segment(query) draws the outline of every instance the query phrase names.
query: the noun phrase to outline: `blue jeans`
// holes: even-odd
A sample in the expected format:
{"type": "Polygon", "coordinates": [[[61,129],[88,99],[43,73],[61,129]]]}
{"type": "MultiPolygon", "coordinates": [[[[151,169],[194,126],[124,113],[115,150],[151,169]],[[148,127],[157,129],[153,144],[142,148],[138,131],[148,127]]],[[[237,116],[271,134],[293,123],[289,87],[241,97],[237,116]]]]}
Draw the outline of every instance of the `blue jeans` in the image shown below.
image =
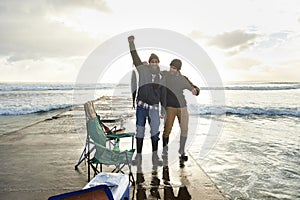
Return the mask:
{"type": "Polygon", "coordinates": [[[136,113],[136,138],[144,138],[145,134],[145,127],[147,118],[148,118],[148,122],[150,126],[151,139],[157,140],[158,142],[159,138],[159,129],[160,123],[159,110],[151,109],[145,109],[137,106],[136,113]]]}

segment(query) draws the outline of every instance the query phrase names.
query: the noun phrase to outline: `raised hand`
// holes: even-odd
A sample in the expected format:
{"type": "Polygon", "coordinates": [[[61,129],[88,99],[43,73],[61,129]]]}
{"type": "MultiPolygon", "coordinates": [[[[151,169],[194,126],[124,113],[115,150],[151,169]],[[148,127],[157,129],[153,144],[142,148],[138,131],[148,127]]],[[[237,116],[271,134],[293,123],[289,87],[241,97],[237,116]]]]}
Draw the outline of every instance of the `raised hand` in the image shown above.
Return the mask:
{"type": "Polygon", "coordinates": [[[134,37],[133,35],[132,35],[128,37],[128,42],[133,42],[135,38],[134,37]]]}

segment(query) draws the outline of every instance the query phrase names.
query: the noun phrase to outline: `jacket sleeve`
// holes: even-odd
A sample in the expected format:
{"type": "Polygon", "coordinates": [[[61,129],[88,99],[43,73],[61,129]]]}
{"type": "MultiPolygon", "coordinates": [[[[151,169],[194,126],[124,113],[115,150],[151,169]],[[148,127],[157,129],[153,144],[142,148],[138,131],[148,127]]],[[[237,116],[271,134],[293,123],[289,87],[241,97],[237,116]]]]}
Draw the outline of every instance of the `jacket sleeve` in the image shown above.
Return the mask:
{"type": "Polygon", "coordinates": [[[136,73],[133,69],[131,77],[131,88],[132,98],[133,104],[134,104],[136,96],[137,88],[137,80],[136,73]]]}
{"type": "Polygon", "coordinates": [[[137,67],[143,64],[136,50],[135,45],[133,41],[129,42],[130,54],[131,52],[131,54],[134,66],[137,67]]]}
{"type": "Polygon", "coordinates": [[[183,76],[187,82],[189,86],[187,89],[191,90],[190,91],[194,88],[195,88],[197,92],[196,96],[198,96],[200,93],[200,88],[195,85],[185,76],[183,76]]]}
{"type": "Polygon", "coordinates": [[[161,82],[160,92],[161,92],[160,98],[161,108],[161,115],[165,115],[166,113],[167,99],[167,95],[166,80],[165,76],[163,75],[161,82]]]}

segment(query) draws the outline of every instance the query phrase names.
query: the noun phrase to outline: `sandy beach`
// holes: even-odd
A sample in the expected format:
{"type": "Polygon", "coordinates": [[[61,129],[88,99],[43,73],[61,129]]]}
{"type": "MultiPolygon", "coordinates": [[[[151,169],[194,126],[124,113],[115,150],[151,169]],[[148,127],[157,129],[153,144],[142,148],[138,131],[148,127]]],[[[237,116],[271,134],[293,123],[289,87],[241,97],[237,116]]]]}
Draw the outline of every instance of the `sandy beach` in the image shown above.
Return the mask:
{"type": "MultiPolygon", "coordinates": [[[[85,118],[83,106],[77,106],[45,120],[34,124],[12,133],[0,136],[0,156],[1,160],[0,175],[0,199],[46,199],[57,194],[69,192],[82,189],[88,183],[85,162],[81,163],[78,170],[73,170],[83,149],[82,139],[79,133],[85,133],[85,118]]],[[[177,162],[169,166],[169,172],[170,180],[175,196],[176,196],[181,186],[186,186],[190,195],[194,199],[225,199],[219,190],[191,156],[185,168],[180,169],[177,162]]],[[[114,109],[109,110],[107,106],[111,99],[109,98],[102,98],[95,103],[97,112],[104,112],[108,113],[114,109]]],[[[144,172],[145,181],[144,185],[146,190],[147,199],[156,199],[149,193],[152,176],[151,172],[144,172]]],[[[162,199],[164,195],[164,186],[162,180],[157,188],[162,199]]],[[[131,186],[131,197],[136,199],[135,188],[131,186]]],[[[162,166],[157,169],[157,175],[160,179],[162,175],[162,166]]],[[[125,122],[128,123],[132,121],[129,117],[125,122]]],[[[118,101],[120,105],[124,105],[122,101],[118,101]]],[[[134,126],[130,124],[125,124],[125,126],[134,126]]],[[[133,167],[134,175],[136,169],[133,167]]]]}

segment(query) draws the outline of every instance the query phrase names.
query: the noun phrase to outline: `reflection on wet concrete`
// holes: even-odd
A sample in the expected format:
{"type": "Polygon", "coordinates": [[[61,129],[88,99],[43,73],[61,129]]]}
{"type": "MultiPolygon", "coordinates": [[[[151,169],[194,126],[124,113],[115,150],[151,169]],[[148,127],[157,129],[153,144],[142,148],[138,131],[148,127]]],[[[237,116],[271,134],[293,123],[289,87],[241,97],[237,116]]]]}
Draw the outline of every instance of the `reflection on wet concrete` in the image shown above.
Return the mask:
{"type": "MultiPolygon", "coordinates": [[[[147,199],[154,199],[175,200],[188,200],[192,198],[192,197],[188,190],[188,186],[183,184],[186,180],[186,176],[182,174],[178,174],[181,178],[180,184],[174,184],[170,178],[169,165],[168,160],[168,156],[164,156],[161,163],[157,158],[157,153],[152,156],[152,170],[151,175],[147,174],[145,180],[145,176],[143,172],[142,165],[142,156],[139,157],[140,160],[137,163],[136,170],[137,168],[136,175],[136,183],[135,187],[133,191],[134,195],[132,199],[142,200],[147,199]],[[149,183],[151,184],[146,184],[149,183]]],[[[179,170],[182,172],[184,170],[179,170]]]]}

